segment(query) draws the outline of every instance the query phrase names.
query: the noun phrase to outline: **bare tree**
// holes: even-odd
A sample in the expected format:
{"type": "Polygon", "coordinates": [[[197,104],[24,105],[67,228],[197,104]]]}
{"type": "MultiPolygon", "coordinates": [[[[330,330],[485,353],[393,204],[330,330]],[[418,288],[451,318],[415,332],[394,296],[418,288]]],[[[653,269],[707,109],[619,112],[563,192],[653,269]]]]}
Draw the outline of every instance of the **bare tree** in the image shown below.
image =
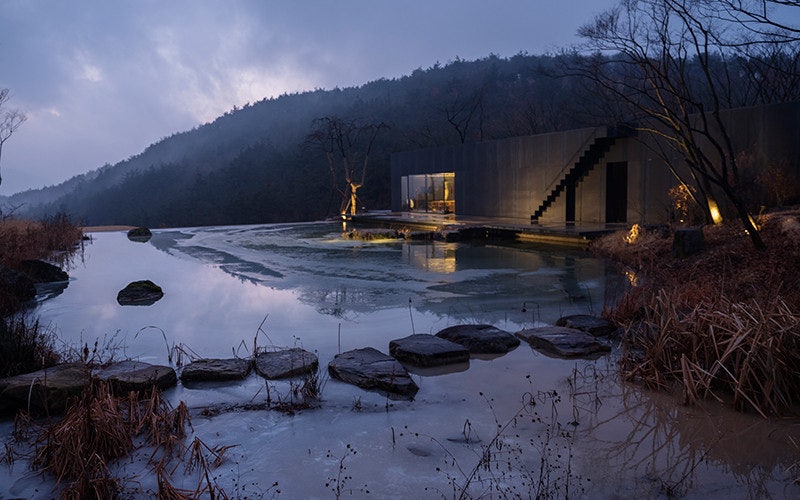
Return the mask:
{"type": "Polygon", "coordinates": [[[728,23],[734,24],[755,37],[751,43],[759,43],[759,39],[765,36],[778,38],[784,41],[800,41],[800,24],[790,22],[790,16],[785,15],[800,7],[800,0],[716,0],[710,4],[717,4],[715,8],[708,13],[728,23]]]}
{"type": "Polygon", "coordinates": [[[464,144],[467,140],[468,135],[476,118],[478,122],[478,140],[483,140],[484,98],[484,87],[482,86],[470,91],[466,91],[451,83],[450,94],[449,98],[441,110],[445,115],[447,121],[454,129],[458,135],[460,143],[464,144]]]}
{"type": "Polygon", "coordinates": [[[342,195],[342,202],[339,213],[353,215],[357,214],[358,204],[357,190],[363,187],[372,150],[379,132],[389,126],[383,123],[360,124],[355,120],[344,120],[334,116],[328,116],[314,120],[314,130],[306,139],[324,151],[329,165],[333,187],[342,195]],[[340,175],[345,183],[340,182],[340,175]]]}
{"type": "MultiPolygon", "coordinates": [[[[4,110],[4,106],[10,98],[10,92],[8,88],[0,89],[0,114],[2,114],[2,121],[0,121],[0,160],[2,157],[2,149],[4,144],[27,118],[26,115],[18,110],[4,110]]],[[[2,177],[0,174],[0,184],[2,184],[2,177]]]]}
{"type": "Polygon", "coordinates": [[[681,156],[702,194],[709,215],[719,214],[715,193],[721,193],[733,207],[755,246],[763,249],[765,245],[744,200],[739,168],[736,162],[737,155],[721,111],[732,104],[733,96],[732,79],[726,27],[720,17],[709,16],[712,0],[621,0],[618,6],[599,15],[590,23],[580,28],[579,33],[587,42],[584,48],[590,55],[578,58],[577,72],[590,79],[606,93],[625,104],[640,130],[681,156]]]}

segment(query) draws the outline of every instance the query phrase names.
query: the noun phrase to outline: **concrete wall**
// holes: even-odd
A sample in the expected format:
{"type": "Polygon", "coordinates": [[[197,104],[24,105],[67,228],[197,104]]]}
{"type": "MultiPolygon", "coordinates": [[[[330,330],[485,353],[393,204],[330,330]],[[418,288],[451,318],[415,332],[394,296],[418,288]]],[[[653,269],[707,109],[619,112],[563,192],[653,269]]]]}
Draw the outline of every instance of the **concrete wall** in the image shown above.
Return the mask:
{"type": "MultiPolygon", "coordinates": [[[[398,212],[402,206],[400,181],[402,176],[428,173],[455,172],[456,214],[523,219],[528,221],[552,186],[578,159],[597,135],[605,135],[605,129],[601,127],[404,152],[394,154],[391,161],[392,209],[398,212]]],[[[627,162],[627,223],[657,223],[669,221],[670,213],[669,188],[678,184],[666,164],[648,145],[646,137],[617,139],[610,150],[576,188],[576,222],[606,222],[606,164],[610,162],[627,162]]],[[[737,151],[748,151],[753,168],[779,163],[800,179],[800,102],[729,110],[723,115],[737,151]]],[[[539,220],[543,223],[560,223],[565,221],[565,197],[563,193],[539,220]]],[[[669,161],[675,169],[685,170],[683,159],[674,155],[669,161]]]]}

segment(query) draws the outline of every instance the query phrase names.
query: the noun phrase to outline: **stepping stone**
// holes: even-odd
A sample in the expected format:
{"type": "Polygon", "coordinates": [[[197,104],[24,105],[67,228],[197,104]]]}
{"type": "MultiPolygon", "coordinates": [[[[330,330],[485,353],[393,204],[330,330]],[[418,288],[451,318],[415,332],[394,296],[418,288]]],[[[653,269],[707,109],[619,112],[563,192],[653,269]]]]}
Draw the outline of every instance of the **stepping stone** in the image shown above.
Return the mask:
{"type": "Polygon", "coordinates": [[[233,358],[227,359],[201,359],[190,363],[183,368],[180,377],[183,382],[209,381],[218,381],[239,380],[243,379],[249,374],[252,367],[252,361],[248,359],[233,358]]]}
{"type": "Polygon", "coordinates": [[[571,328],[556,326],[549,326],[523,330],[515,334],[537,350],[545,354],[563,358],[595,358],[606,352],[610,352],[610,347],[597,341],[595,337],[585,332],[571,328]]]}
{"type": "Polygon", "coordinates": [[[612,322],[605,319],[589,315],[572,315],[559,318],[554,325],[580,330],[590,334],[596,337],[607,337],[617,330],[615,326],[612,322]]]}
{"type": "Polygon", "coordinates": [[[316,355],[299,347],[279,351],[263,352],[256,357],[255,364],[256,373],[267,379],[280,379],[293,377],[315,372],[318,368],[318,359],[316,355]]]}
{"type": "Polygon", "coordinates": [[[426,334],[416,334],[404,338],[392,340],[389,345],[390,355],[402,362],[422,367],[431,367],[457,363],[469,362],[469,350],[463,346],[442,338],[426,334]]]}
{"type": "Polygon", "coordinates": [[[70,399],[78,397],[81,393],[85,384],[88,380],[88,372],[83,363],[68,363],[30,373],[7,378],[0,380],[0,413],[5,414],[13,413],[20,409],[26,410],[30,407],[30,412],[35,415],[63,413],[70,399]]]}
{"type": "Polygon", "coordinates": [[[453,342],[461,345],[468,349],[471,354],[494,354],[498,353],[503,354],[512,350],[520,344],[521,341],[508,332],[499,329],[491,325],[471,325],[457,325],[446,328],[437,333],[436,336],[453,342]]]}
{"type": "Polygon", "coordinates": [[[135,360],[127,360],[112,364],[106,368],[97,371],[96,376],[102,380],[106,380],[116,394],[122,394],[130,392],[145,392],[154,387],[164,390],[177,384],[177,376],[175,370],[168,366],[155,365],[135,360]]]}
{"type": "Polygon", "coordinates": [[[143,280],[134,282],[128,284],[125,288],[118,292],[117,301],[120,305],[127,306],[125,305],[143,306],[152,305],[163,297],[164,293],[160,287],[149,280],[143,280]]]}
{"type": "Polygon", "coordinates": [[[395,396],[411,400],[418,391],[418,386],[414,383],[407,371],[397,360],[373,348],[368,347],[349,351],[336,355],[328,366],[329,372],[332,377],[368,390],[375,390],[386,394],[390,397],[395,396]]]}

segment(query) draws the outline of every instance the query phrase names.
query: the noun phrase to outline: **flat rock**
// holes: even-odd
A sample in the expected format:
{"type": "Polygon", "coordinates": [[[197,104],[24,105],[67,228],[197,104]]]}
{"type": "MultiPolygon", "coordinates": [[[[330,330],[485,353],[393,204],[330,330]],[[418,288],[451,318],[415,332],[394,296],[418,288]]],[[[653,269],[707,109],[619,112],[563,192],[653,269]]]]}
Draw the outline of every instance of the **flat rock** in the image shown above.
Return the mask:
{"type": "Polygon", "coordinates": [[[168,366],[155,365],[135,360],[127,360],[115,363],[106,368],[97,371],[96,376],[102,380],[106,380],[115,392],[121,394],[133,391],[145,391],[155,387],[161,390],[174,386],[177,382],[177,376],[175,370],[168,366]]]}
{"type": "Polygon", "coordinates": [[[142,306],[151,305],[162,298],[164,294],[160,287],[149,280],[142,280],[130,283],[118,293],[117,300],[120,305],[131,305],[142,306]]]}
{"type": "Polygon", "coordinates": [[[526,329],[516,333],[519,338],[524,340],[537,350],[545,354],[566,358],[593,358],[611,350],[609,346],[598,341],[590,334],[576,329],[558,326],[548,326],[536,328],[526,329]]]}
{"type": "Polygon", "coordinates": [[[418,390],[418,386],[414,383],[407,371],[397,360],[373,348],[368,347],[349,351],[336,355],[328,366],[329,372],[332,377],[368,390],[375,390],[386,394],[390,397],[394,396],[406,399],[412,399],[418,390]]]}
{"type": "Polygon", "coordinates": [[[316,355],[301,348],[291,348],[286,350],[267,352],[263,352],[256,357],[255,364],[256,373],[267,379],[279,379],[293,377],[315,372],[318,368],[318,359],[316,355]]]}
{"type": "Polygon", "coordinates": [[[461,345],[433,335],[423,334],[416,334],[404,338],[392,340],[389,345],[390,355],[402,362],[422,367],[429,367],[468,362],[470,357],[469,350],[461,345]]]}
{"type": "Polygon", "coordinates": [[[561,326],[580,330],[590,334],[595,337],[606,337],[612,334],[616,329],[615,325],[611,322],[605,319],[589,315],[572,315],[559,318],[554,325],[561,326]]]}
{"type": "Polygon", "coordinates": [[[438,332],[436,336],[461,345],[468,349],[471,354],[501,354],[509,352],[515,348],[520,344],[520,340],[508,332],[499,329],[491,325],[473,324],[457,325],[446,328],[438,332]]]}
{"type": "Polygon", "coordinates": [[[63,413],[70,399],[78,397],[88,379],[88,373],[83,363],[71,363],[60,365],[30,373],[7,378],[0,380],[0,413],[5,414],[12,413],[20,409],[30,409],[31,414],[40,415],[48,413],[63,413]]]}
{"type": "Polygon", "coordinates": [[[186,382],[203,381],[216,381],[239,380],[243,379],[249,374],[252,367],[252,361],[248,359],[234,358],[227,359],[200,359],[192,362],[185,366],[182,371],[180,376],[181,380],[186,382]]]}

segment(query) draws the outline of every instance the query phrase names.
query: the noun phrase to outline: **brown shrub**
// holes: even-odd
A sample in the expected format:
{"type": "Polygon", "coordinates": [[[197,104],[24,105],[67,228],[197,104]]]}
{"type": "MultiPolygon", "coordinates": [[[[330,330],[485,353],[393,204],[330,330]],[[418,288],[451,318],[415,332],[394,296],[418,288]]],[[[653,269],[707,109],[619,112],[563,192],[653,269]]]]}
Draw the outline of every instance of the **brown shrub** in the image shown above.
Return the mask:
{"type": "Polygon", "coordinates": [[[768,247],[766,251],[755,250],[739,224],[733,223],[704,228],[705,250],[683,259],[671,255],[671,236],[656,234],[626,244],[626,233],[615,233],[594,244],[595,252],[630,267],[641,277],[605,315],[627,329],[621,366],[623,374],[653,387],[667,387],[674,383],[680,384],[687,404],[709,395],[722,399],[731,399],[736,408],[754,410],[764,415],[784,413],[797,404],[800,391],[800,281],[796,277],[800,255],[800,209],[764,215],[760,221],[763,237],[768,247]]]}

